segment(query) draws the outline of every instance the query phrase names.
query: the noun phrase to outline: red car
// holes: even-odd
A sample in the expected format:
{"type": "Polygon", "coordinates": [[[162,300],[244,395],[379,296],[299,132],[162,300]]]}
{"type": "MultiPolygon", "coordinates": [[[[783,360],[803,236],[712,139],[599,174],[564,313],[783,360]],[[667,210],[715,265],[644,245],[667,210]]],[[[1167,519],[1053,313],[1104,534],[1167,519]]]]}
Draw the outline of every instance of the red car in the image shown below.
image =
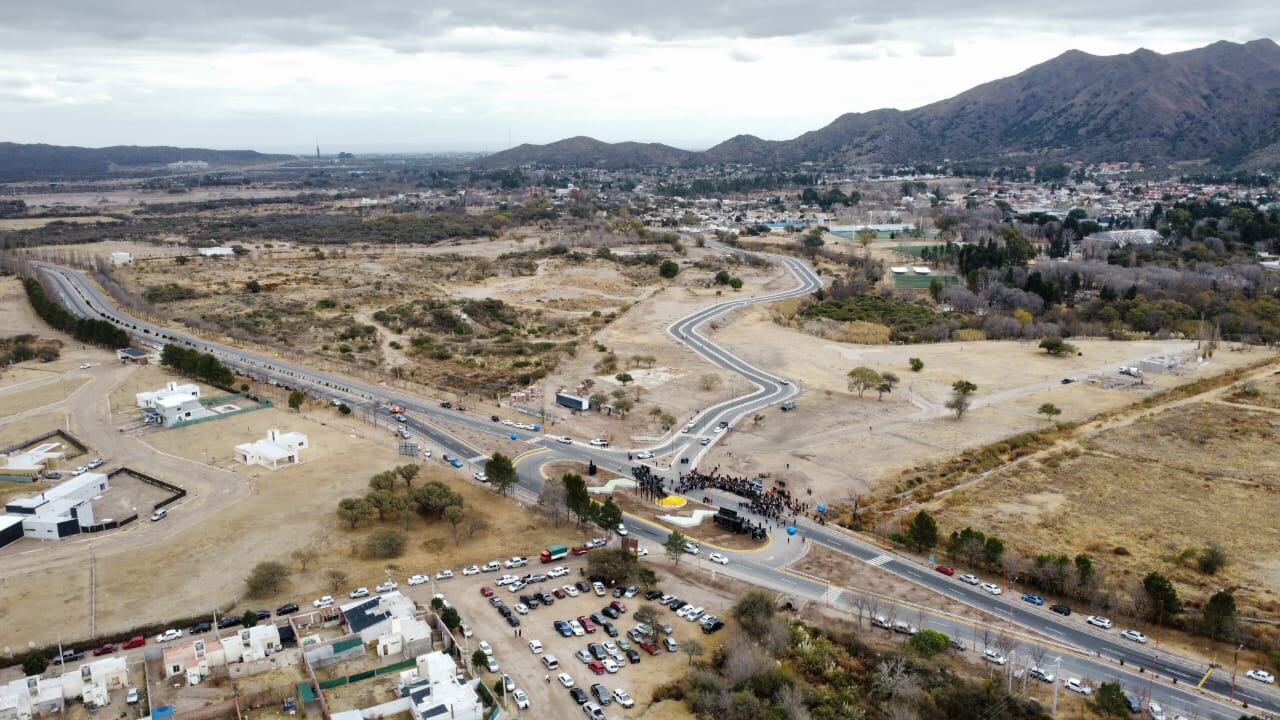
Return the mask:
{"type": "Polygon", "coordinates": [[[117,646],[111,643],[107,643],[93,650],[93,656],[99,656],[116,652],[117,646]]]}
{"type": "Polygon", "coordinates": [[[490,587],[485,586],[480,589],[481,595],[487,598],[493,596],[494,592],[490,587]]]}
{"type": "Polygon", "coordinates": [[[558,599],[562,599],[566,597],[566,594],[562,588],[555,588],[552,592],[554,596],[558,599]]]}
{"type": "Polygon", "coordinates": [[[598,627],[586,616],[581,616],[577,618],[586,633],[594,633],[598,627]]]}
{"type": "Polygon", "coordinates": [[[132,649],[144,646],[146,642],[146,637],[139,635],[131,638],[122,645],[122,649],[132,649]]]}
{"type": "Polygon", "coordinates": [[[593,660],[588,663],[588,667],[593,673],[597,675],[601,675],[605,673],[605,669],[602,663],[595,660],[593,660]]]}
{"type": "Polygon", "coordinates": [[[610,603],[610,605],[613,609],[622,614],[624,614],[628,611],[626,607],[621,601],[615,600],[610,603]]]}
{"type": "Polygon", "coordinates": [[[949,576],[953,576],[955,573],[955,569],[950,566],[944,566],[940,565],[935,568],[937,572],[949,576]]]}
{"type": "Polygon", "coordinates": [[[587,546],[583,545],[572,548],[571,553],[573,555],[578,556],[587,554],[591,548],[587,546]]]}
{"type": "Polygon", "coordinates": [[[639,642],[641,648],[651,655],[659,655],[659,650],[657,646],[651,642],[639,642]]]}

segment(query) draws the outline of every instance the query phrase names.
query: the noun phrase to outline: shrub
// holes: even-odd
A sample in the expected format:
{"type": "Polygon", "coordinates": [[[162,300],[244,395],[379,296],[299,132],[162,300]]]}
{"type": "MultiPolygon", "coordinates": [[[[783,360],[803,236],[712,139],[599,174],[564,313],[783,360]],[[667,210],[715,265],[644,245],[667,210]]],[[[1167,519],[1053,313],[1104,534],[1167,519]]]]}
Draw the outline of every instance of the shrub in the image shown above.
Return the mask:
{"type": "Polygon", "coordinates": [[[384,528],[374,531],[366,540],[364,547],[364,553],[367,558],[386,559],[398,557],[403,554],[406,543],[406,538],[404,534],[396,530],[384,528]]]}
{"type": "Polygon", "coordinates": [[[909,639],[911,647],[924,657],[932,657],[944,651],[949,647],[950,639],[946,634],[932,629],[923,629],[909,639]]]}
{"type": "Polygon", "coordinates": [[[251,597],[256,598],[266,597],[278,592],[288,578],[290,573],[288,567],[277,561],[263,561],[254,566],[245,582],[247,594],[251,597]]]}

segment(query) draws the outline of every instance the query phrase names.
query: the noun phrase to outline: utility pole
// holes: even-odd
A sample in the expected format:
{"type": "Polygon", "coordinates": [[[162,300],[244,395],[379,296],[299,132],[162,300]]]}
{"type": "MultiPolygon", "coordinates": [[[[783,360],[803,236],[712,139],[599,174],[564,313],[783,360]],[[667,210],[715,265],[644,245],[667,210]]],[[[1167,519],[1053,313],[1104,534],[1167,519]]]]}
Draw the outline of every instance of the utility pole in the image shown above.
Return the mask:
{"type": "Polygon", "coordinates": [[[1057,656],[1055,663],[1055,670],[1053,688],[1053,694],[1051,715],[1057,717],[1057,710],[1059,687],[1061,678],[1060,677],[1061,656],[1057,656]]]}

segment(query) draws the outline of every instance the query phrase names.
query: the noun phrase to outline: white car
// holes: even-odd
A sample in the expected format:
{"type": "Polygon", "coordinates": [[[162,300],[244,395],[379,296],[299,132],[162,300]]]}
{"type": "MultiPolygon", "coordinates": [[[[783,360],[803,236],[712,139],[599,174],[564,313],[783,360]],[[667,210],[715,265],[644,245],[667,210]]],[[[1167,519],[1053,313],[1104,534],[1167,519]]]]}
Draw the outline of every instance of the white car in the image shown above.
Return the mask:
{"type": "Polygon", "coordinates": [[[529,611],[528,607],[522,603],[516,603],[513,608],[515,612],[521,615],[527,615],[529,611]]]}
{"type": "Polygon", "coordinates": [[[511,695],[516,704],[518,709],[527,709],[531,706],[527,695],[522,689],[517,688],[512,691],[511,695]]]}
{"type": "Polygon", "coordinates": [[[1273,675],[1269,672],[1261,669],[1252,669],[1246,672],[1247,677],[1256,681],[1268,684],[1273,684],[1275,679],[1273,675]]]}
{"type": "Polygon", "coordinates": [[[334,603],[334,598],[329,595],[324,595],[312,602],[315,608],[324,608],[331,607],[334,603]]]}
{"type": "Polygon", "coordinates": [[[618,523],[616,530],[617,534],[624,537],[630,533],[623,523],[618,523]]]}
{"type": "Polygon", "coordinates": [[[536,655],[542,653],[544,649],[542,645],[538,640],[535,639],[528,642],[528,646],[531,652],[536,655]]]}
{"type": "Polygon", "coordinates": [[[488,481],[487,475],[484,471],[473,474],[473,478],[477,481],[483,483],[487,483],[488,481]]]}
{"type": "Polygon", "coordinates": [[[407,583],[410,586],[415,586],[427,583],[430,579],[428,576],[420,574],[416,574],[408,578],[407,583]]]}
{"type": "Polygon", "coordinates": [[[88,470],[83,466],[79,466],[72,470],[71,475],[76,476],[80,475],[86,472],[88,470]]]}
{"type": "Polygon", "coordinates": [[[1152,720],[1166,720],[1166,715],[1161,706],[1155,702],[1150,702],[1148,705],[1148,713],[1152,720]]]}
{"type": "Polygon", "coordinates": [[[636,458],[641,460],[650,459],[654,457],[654,452],[645,450],[636,453],[636,458]]]}
{"type": "Polygon", "coordinates": [[[579,620],[574,619],[568,621],[573,635],[581,637],[585,635],[585,631],[579,620]]]}
{"type": "Polygon", "coordinates": [[[562,686],[566,688],[570,688],[574,687],[574,681],[571,676],[566,673],[561,673],[556,677],[562,686]]]}
{"type": "Polygon", "coordinates": [[[605,589],[602,583],[598,581],[592,583],[592,588],[596,595],[602,597],[606,595],[605,589]]]}
{"type": "Polygon", "coordinates": [[[980,581],[979,578],[974,575],[967,573],[961,574],[958,578],[960,581],[970,585],[979,585],[980,581]]]}
{"type": "Polygon", "coordinates": [[[79,367],[79,369],[87,369],[91,368],[91,364],[89,363],[82,363],[79,367]]]}
{"type": "Polygon", "coordinates": [[[487,657],[492,656],[493,654],[492,646],[486,641],[480,641],[478,644],[478,649],[487,657]]]}
{"type": "Polygon", "coordinates": [[[608,440],[601,438],[597,438],[590,441],[590,445],[597,447],[608,447],[609,445],[608,440]]]}
{"type": "Polygon", "coordinates": [[[1070,678],[1064,681],[1064,687],[1068,690],[1086,696],[1092,695],[1092,688],[1085,684],[1080,679],[1074,678],[1070,678]]]}
{"type": "Polygon", "coordinates": [[[471,627],[467,624],[461,624],[460,626],[462,633],[465,638],[469,638],[473,636],[473,631],[471,627]]]}
{"type": "Polygon", "coordinates": [[[1001,666],[1005,665],[1007,661],[1005,657],[995,649],[988,648],[983,651],[983,658],[987,661],[1001,666]]]}
{"type": "Polygon", "coordinates": [[[156,636],[155,641],[157,643],[163,643],[172,641],[181,638],[183,635],[183,631],[179,629],[169,629],[156,636]]]}
{"type": "Polygon", "coordinates": [[[501,677],[502,685],[506,692],[510,692],[515,689],[515,685],[513,680],[508,674],[504,673],[501,677]]]}
{"type": "Polygon", "coordinates": [[[102,466],[105,462],[100,458],[96,458],[87,464],[87,468],[91,470],[102,466]]]}
{"type": "Polygon", "coordinates": [[[512,569],[527,566],[527,558],[515,556],[502,563],[506,569],[512,569]]]}
{"type": "Polygon", "coordinates": [[[389,592],[398,588],[398,584],[392,580],[388,580],[376,586],[375,591],[379,594],[389,592]]]}
{"type": "Polygon", "coordinates": [[[695,622],[702,617],[705,611],[703,607],[699,606],[694,608],[685,615],[685,619],[691,622],[695,622]]]}
{"type": "Polygon", "coordinates": [[[432,456],[432,450],[428,448],[423,451],[423,457],[429,460],[432,456]]]}
{"type": "Polygon", "coordinates": [[[700,445],[706,446],[711,443],[711,438],[705,436],[700,438],[700,445]]]}
{"type": "Polygon", "coordinates": [[[481,567],[481,571],[486,573],[490,572],[494,572],[498,571],[501,567],[500,561],[495,560],[487,563],[481,567]]]}
{"type": "Polygon", "coordinates": [[[636,554],[640,557],[646,556],[650,553],[647,548],[642,546],[637,549],[636,554]]]}
{"type": "Polygon", "coordinates": [[[514,593],[525,588],[528,584],[522,580],[518,580],[508,585],[508,590],[510,593],[514,593]]]}
{"type": "Polygon", "coordinates": [[[715,563],[723,565],[727,565],[729,562],[728,558],[724,555],[720,553],[713,553],[709,555],[709,560],[715,563]]]}
{"type": "Polygon", "coordinates": [[[438,572],[437,572],[435,576],[436,580],[445,580],[450,579],[454,577],[454,572],[450,569],[444,569],[438,572]]]}
{"type": "Polygon", "coordinates": [[[684,545],[684,552],[691,555],[697,555],[699,552],[699,546],[692,542],[686,542],[684,545]]]}
{"type": "Polygon", "coordinates": [[[349,597],[353,599],[367,597],[370,593],[367,587],[362,586],[354,590],[349,593],[349,597]]]}
{"type": "Polygon", "coordinates": [[[1002,591],[999,585],[992,583],[982,583],[980,586],[982,590],[992,595],[1001,595],[1002,591]]]}
{"type": "Polygon", "coordinates": [[[154,511],[150,517],[150,521],[155,522],[164,519],[167,515],[167,509],[161,508],[154,511]]]}
{"type": "Polygon", "coordinates": [[[1120,632],[1120,636],[1125,639],[1141,644],[1145,644],[1147,641],[1147,636],[1141,632],[1131,629],[1120,632]]]}
{"type": "Polygon", "coordinates": [[[1053,684],[1055,678],[1054,674],[1043,669],[1037,666],[1032,666],[1029,671],[1030,677],[1045,683],[1053,684]]]}
{"type": "Polygon", "coordinates": [[[634,706],[634,701],[626,690],[621,688],[616,688],[613,692],[613,696],[615,700],[621,707],[630,708],[634,706]]]}
{"type": "Polygon", "coordinates": [[[611,674],[617,673],[620,669],[618,663],[611,658],[604,658],[601,662],[607,672],[611,674]]]}
{"type": "Polygon", "coordinates": [[[494,583],[499,587],[511,584],[519,581],[519,577],[509,574],[504,574],[494,583]]]}
{"type": "Polygon", "coordinates": [[[577,597],[579,594],[579,592],[575,586],[571,585],[566,585],[562,587],[562,588],[566,594],[572,597],[577,597]]]}
{"type": "Polygon", "coordinates": [[[558,578],[567,575],[569,572],[568,568],[564,566],[557,566],[549,570],[547,574],[549,578],[558,578]]]}
{"type": "Polygon", "coordinates": [[[1090,615],[1086,619],[1089,624],[1105,629],[1109,629],[1113,626],[1113,622],[1107,617],[1090,615]]]}
{"type": "Polygon", "coordinates": [[[573,443],[572,439],[567,436],[557,436],[555,438],[556,442],[563,444],[570,445],[573,443]]]}
{"type": "Polygon", "coordinates": [[[463,569],[463,575],[468,576],[480,574],[481,571],[479,566],[475,565],[469,565],[463,569]]]}

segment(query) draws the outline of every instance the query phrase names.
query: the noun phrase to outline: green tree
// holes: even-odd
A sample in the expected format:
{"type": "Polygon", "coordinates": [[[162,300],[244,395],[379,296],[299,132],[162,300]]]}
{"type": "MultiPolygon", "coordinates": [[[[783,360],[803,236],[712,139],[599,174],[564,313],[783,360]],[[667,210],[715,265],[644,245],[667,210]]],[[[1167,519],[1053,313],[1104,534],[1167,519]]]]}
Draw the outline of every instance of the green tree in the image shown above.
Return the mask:
{"type": "Polygon", "coordinates": [[[383,471],[371,477],[369,483],[370,488],[374,490],[391,493],[395,490],[397,477],[393,471],[383,471]]]}
{"type": "Polygon", "coordinates": [[[376,511],[380,521],[385,521],[388,515],[397,516],[409,506],[403,497],[387,491],[375,490],[367,494],[365,499],[376,511]]]}
{"type": "Polygon", "coordinates": [[[411,488],[413,479],[420,473],[420,466],[412,463],[409,463],[396,467],[395,473],[404,481],[406,488],[411,488]]]}
{"type": "Polygon", "coordinates": [[[305,394],[297,390],[293,390],[288,397],[288,404],[289,408],[295,411],[299,411],[306,399],[305,394]]]}
{"type": "Polygon", "coordinates": [[[487,657],[482,650],[478,649],[472,653],[471,660],[472,664],[477,671],[482,668],[486,667],[487,661],[487,657]]]}
{"type": "Polygon", "coordinates": [[[625,387],[629,383],[634,381],[634,378],[628,373],[622,372],[615,375],[615,380],[616,380],[625,387]]]}
{"type": "Polygon", "coordinates": [[[1202,633],[1215,640],[1226,640],[1231,638],[1234,632],[1237,609],[1233,594],[1227,590],[1220,590],[1209,598],[1204,607],[1200,627],[1202,633]]]}
{"type": "Polygon", "coordinates": [[[663,544],[665,555],[674,562],[678,564],[680,558],[684,553],[684,546],[688,539],[677,530],[672,530],[663,544]]]}
{"type": "Polygon", "coordinates": [[[460,505],[463,501],[461,496],[444,483],[439,481],[432,481],[413,489],[410,494],[410,499],[418,508],[421,513],[438,518],[442,517],[446,508],[452,505],[460,505]]]}
{"type": "Polygon", "coordinates": [[[1088,555],[1082,554],[1078,554],[1074,559],[1078,584],[1083,587],[1089,586],[1094,580],[1097,572],[1092,560],[1088,555]]]}
{"type": "Polygon", "coordinates": [[[607,583],[612,584],[622,583],[629,579],[636,569],[638,564],[636,558],[629,552],[614,548],[600,548],[589,553],[587,560],[588,572],[592,575],[598,575],[604,578],[607,583]]]}
{"type": "Polygon", "coordinates": [[[884,394],[891,393],[895,386],[900,382],[900,378],[893,372],[886,371],[880,374],[880,382],[876,387],[878,394],[878,399],[882,399],[884,394]]]}
{"type": "Polygon", "coordinates": [[[1039,348],[1044,349],[1047,354],[1054,356],[1066,356],[1073,355],[1077,352],[1077,348],[1070,343],[1066,342],[1060,337],[1050,337],[1042,340],[1039,344],[1039,348]]]}
{"type": "Polygon", "coordinates": [[[403,553],[407,541],[404,534],[394,529],[384,528],[373,531],[366,540],[364,547],[364,555],[369,558],[380,559],[388,559],[398,557],[403,553]]]}
{"type": "Polygon", "coordinates": [[[247,291],[253,294],[260,293],[262,289],[261,285],[258,280],[252,279],[245,283],[245,287],[247,291]]]}
{"type": "Polygon", "coordinates": [[[660,276],[666,279],[672,279],[676,277],[679,272],[679,267],[677,263],[669,259],[662,261],[659,267],[659,272],[660,276]]]}
{"type": "Polygon", "coordinates": [[[1147,613],[1147,620],[1154,623],[1181,614],[1184,608],[1175,588],[1170,580],[1158,573],[1152,571],[1143,579],[1142,587],[1149,601],[1147,613]]]}
{"type": "Polygon", "coordinates": [[[460,545],[460,538],[459,529],[462,523],[466,518],[466,512],[462,505],[451,505],[446,507],[443,514],[445,520],[449,522],[456,545],[460,545]]]}
{"type": "Polygon", "coordinates": [[[561,481],[565,490],[565,503],[568,510],[574,514],[578,524],[590,519],[592,511],[592,502],[584,480],[580,475],[568,473],[562,476],[561,481]]]}
{"type": "Polygon", "coordinates": [[[246,610],[241,617],[241,625],[246,628],[255,627],[259,622],[257,613],[252,610],[246,610]]]}
{"type": "Polygon", "coordinates": [[[736,276],[731,278],[729,282],[729,286],[735,291],[739,290],[743,287],[744,283],[742,279],[736,276]]]}
{"type": "Polygon", "coordinates": [[[927,511],[921,510],[913,517],[908,530],[909,537],[914,547],[918,550],[929,550],[937,544],[938,538],[938,529],[936,521],[927,511]]]}
{"type": "Polygon", "coordinates": [[[681,641],[681,650],[688,658],[689,666],[695,657],[701,657],[705,652],[705,648],[696,638],[690,637],[681,641]]]}
{"type": "Polygon", "coordinates": [[[994,536],[988,536],[984,544],[982,553],[985,564],[990,568],[998,568],[1002,561],[1005,550],[1003,542],[998,538],[994,536]]]}
{"type": "Polygon", "coordinates": [[[450,630],[456,630],[461,624],[461,619],[458,611],[453,606],[443,607],[438,616],[450,630]]]}
{"type": "Polygon", "coordinates": [[[921,359],[916,357],[911,357],[913,358],[909,358],[909,366],[912,372],[920,372],[924,367],[924,363],[921,359]]]}
{"type": "Polygon", "coordinates": [[[251,570],[245,582],[247,595],[254,598],[266,597],[274,594],[279,591],[289,577],[289,569],[282,563],[275,561],[263,561],[256,564],[251,570]]]}
{"type": "Polygon", "coordinates": [[[721,269],[716,274],[714,277],[714,281],[716,284],[725,285],[729,284],[731,277],[727,270],[721,269]]]}
{"type": "Polygon", "coordinates": [[[608,498],[604,504],[600,506],[596,514],[596,521],[598,525],[610,533],[614,532],[622,521],[622,511],[612,498],[608,498]]]}
{"type": "Polygon", "coordinates": [[[770,629],[775,612],[775,607],[768,595],[761,591],[754,590],[745,593],[738,599],[731,609],[731,614],[740,624],[748,636],[759,638],[764,637],[770,629]]]}
{"type": "Polygon", "coordinates": [[[1111,682],[1103,682],[1095,694],[1094,706],[1096,711],[1102,715],[1120,717],[1129,717],[1128,703],[1123,690],[1119,683],[1111,682]]]}
{"type": "Polygon", "coordinates": [[[1225,548],[1220,544],[1215,542],[1210,544],[1202,550],[1197,560],[1197,565],[1201,572],[1210,575],[1214,575],[1227,564],[1227,554],[1225,548]]]}
{"type": "Polygon", "coordinates": [[[511,459],[500,453],[496,453],[485,463],[485,472],[491,485],[501,494],[505,495],[518,482],[518,476],[511,459]]]}
{"type": "Polygon", "coordinates": [[[849,392],[856,392],[859,398],[862,398],[866,390],[875,388],[882,382],[880,374],[872,368],[864,366],[858,366],[849,371],[847,375],[847,383],[849,392]]]}
{"type": "Polygon", "coordinates": [[[38,650],[33,649],[24,654],[22,665],[24,674],[29,677],[40,675],[45,671],[48,665],[48,660],[44,654],[38,650]]]}
{"type": "Polygon", "coordinates": [[[372,519],[376,512],[374,508],[363,498],[345,498],[339,502],[337,513],[341,520],[349,524],[351,529],[355,529],[362,522],[372,519]]]}
{"type": "Polygon", "coordinates": [[[955,412],[957,419],[961,419],[971,405],[971,396],[977,390],[977,386],[971,382],[966,380],[960,380],[953,383],[952,388],[953,392],[952,397],[946,404],[947,408],[955,412]]]}
{"type": "Polygon", "coordinates": [[[950,644],[950,638],[942,632],[925,628],[910,637],[909,643],[912,648],[923,657],[930,658],[946,650],[950,644]]]}
{"type": "Polygon", "coordinates": [[[1061,414],[1063,410],[1051,403],[1044,403],[1039,406],[1038,413],[1039,414],[1046,416],[1046,419],[1052,421],[1054,417],[1061,414]]]}

